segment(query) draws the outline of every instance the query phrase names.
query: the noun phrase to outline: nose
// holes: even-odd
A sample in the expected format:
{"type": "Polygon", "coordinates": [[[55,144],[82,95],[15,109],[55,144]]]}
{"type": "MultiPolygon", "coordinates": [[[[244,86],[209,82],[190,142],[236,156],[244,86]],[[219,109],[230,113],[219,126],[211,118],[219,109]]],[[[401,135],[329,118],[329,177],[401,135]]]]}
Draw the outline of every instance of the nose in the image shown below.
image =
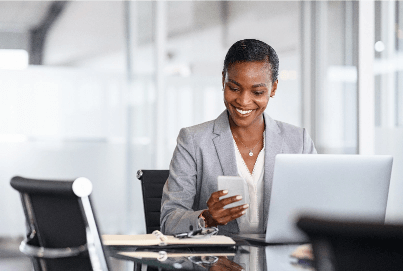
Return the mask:
{"type": "Polygon", "coordinates": [[[237,101],[241,106],[245,106],[249,104],[250,102],[251,104],[251,99],[249,91],[247,91],[243,90],[243,92],[242,90],[237,98],[237,101]]]}

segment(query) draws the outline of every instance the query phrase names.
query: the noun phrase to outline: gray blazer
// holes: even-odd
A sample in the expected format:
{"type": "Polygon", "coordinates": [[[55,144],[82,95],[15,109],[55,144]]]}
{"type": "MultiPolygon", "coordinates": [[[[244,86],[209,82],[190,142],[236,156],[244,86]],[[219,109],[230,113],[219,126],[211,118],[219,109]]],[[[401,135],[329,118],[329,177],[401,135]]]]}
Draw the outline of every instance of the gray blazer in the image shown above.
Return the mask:
{"type": "MultiPolygon", "coordinates": [[[[238,176],[232,133],[231,133],[227,109],[215,120],[181,129],[177,141],[177,145],[170,164],[170,173],[163,189],[161,212],[161,231],[166,234],[172,234],[184,232],[198,228],[198,217],[203,210],[208,208],[206,203],[212,193],[217,191],[217,177],[222,175],[229,176],[238,176]]],[[[265,127],[265,137],[266,143],[264,166],[264,219],[266,227],[270,199],[275,157],[278,153],[317,153],[312,141],[305,129],[274,120],[264,113],[265,127]]],[[[223,226],[219,226],[219,234],[239,232],[238,222],[234,220],[223,226]]]]}

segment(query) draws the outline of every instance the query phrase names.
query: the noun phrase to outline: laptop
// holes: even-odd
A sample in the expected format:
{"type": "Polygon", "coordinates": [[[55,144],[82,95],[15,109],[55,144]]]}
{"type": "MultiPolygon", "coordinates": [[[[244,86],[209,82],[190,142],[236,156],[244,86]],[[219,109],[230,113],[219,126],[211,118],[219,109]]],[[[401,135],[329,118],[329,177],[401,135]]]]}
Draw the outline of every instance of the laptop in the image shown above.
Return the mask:
{"type": "Polygon", "coordinates": [[[301,215],[343,220],[385,222],[385,217],[393,159],[392,156],[382,155],[364,155],[280,154],[276,155],[266,234],[239,234],[235,236],[253,243],[300,243],[308,241],[308,236],[295,225],[301,215]]]}

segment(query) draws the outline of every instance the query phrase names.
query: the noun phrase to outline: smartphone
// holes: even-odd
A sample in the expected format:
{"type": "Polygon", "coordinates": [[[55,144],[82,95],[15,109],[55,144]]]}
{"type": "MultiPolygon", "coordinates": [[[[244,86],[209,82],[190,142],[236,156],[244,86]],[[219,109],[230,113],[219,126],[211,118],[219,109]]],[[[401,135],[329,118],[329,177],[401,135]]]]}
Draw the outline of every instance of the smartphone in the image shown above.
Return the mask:
{"type": "Polygon", "coordinates": [[[217,180],[218,186],[218,190],[228,190],[228,194],[221,197],[220,196],[220,200],[229,197],[240,195],[242,196],[242,200],[224,206],[224,209],[226,209],[242,205],[246,203],[246,195],[244,187],[244,181],[242,177],[236,176],[218,176],[217,180]]]}

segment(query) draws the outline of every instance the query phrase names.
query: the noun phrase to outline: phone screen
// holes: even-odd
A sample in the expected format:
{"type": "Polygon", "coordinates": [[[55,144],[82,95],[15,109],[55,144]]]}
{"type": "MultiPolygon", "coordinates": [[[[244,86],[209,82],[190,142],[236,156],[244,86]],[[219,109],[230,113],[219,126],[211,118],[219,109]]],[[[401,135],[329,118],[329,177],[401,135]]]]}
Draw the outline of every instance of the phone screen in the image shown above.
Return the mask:
{"type": "Polygon", "coordinates": [[[242,200],[224,206],[224,209],[230,208],[242,205],[246,203],[246,195],[244,187],[244,181],[242,177],[236,176],[218,176],[217,180],[218,186],[218,190],[228,190],[228,194],[219,198],[221,199],[219,200],[229,197],[240,195],[242,196],[242,200]]]}

